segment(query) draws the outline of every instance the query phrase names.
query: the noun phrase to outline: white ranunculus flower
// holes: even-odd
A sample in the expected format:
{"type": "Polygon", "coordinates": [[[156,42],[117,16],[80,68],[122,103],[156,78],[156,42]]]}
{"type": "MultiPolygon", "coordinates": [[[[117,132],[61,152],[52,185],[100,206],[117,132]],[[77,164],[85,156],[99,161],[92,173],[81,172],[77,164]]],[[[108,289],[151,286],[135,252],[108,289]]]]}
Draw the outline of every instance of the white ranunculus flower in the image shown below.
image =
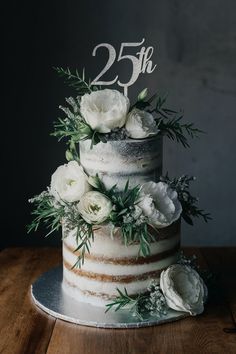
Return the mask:
{"type": "Polygon", "coordinates": [[[81,113],[85,120],[93,130],[95,130],[101,133],[107,133],[116,128],[121,128],[125,123],[129,107],[129,99],[117,90],[105,89],[92,92],[89,94],[85,94],[81,99],[80,107],[81,113]]]}
{"type": "Polygon", "coordinates": [[[159,130],[158,129],[155,121],[151,113],[134,108],[128,115],[125,127],[127,131],[130,138],[139,139],[145,138],[151,136],[153,136],[157,134],[159,130]]]}
{"type": "Polygon", "coordinates": [[[162,291],[164,295],[168,306],[174,310],[187,312],[192,315],[196,315],[202,313],[204,309],[204,304],[207,298],[208,291],[206,286],[204,282],[197,272],[192,268],[185,265],[175,264],[162,271],[160,278],[160,286],[162,291]]]}
{"type": "Polygon", "coordinates": [[[88,178],[83,169],[76,161],[67,162],[69,163],[58,167],[51,177],[50,193],[54,196],[56,200],[62,200],[66,202],[72,202],[79,201],[83,194],[89,191],[91,188],[88,182],[88,178]]]}
{"type": "Polygon", "coordinates": [[[112,210],[113,205],[112,204],[111,200],[103,194],[99,192],[95,191],[90,191],[83,195],[83,196],[80,200],[78,207],[79,212],[85,221],[86,221],[91,224],[99,224],[104,222],[109,216],[112,210]]]}
{"type": "Polygon", "coordinates": [[[167,227],[175,221],[180,217],[182,211],[182,207],[180,201],[179,203],[177,192],[170,188],[167,183],[161,182],[156,183],[154,182],[148,182],[142,185],[140,193],[140,200],[137,205],[142,209],[143,213],[149,220],[150,224],[158,228],[167,227]]]}

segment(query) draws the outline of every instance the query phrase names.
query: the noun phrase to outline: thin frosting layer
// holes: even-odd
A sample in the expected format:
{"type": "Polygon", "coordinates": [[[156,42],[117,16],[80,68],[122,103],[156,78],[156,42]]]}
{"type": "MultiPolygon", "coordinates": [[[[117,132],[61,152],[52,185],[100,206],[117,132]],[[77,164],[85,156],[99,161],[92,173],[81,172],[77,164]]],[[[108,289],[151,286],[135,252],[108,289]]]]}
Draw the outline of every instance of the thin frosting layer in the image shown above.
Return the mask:
{"type": "Polygon", "coordinates": [[[80,161],[86,172],[90,175],[98,175],[108,189],[117,184],[118,189],[123,189],[128,179],[131,187],[151,180],[156,182],[162,171],[162,138],[159,136],[143,140],[137,140],[131,139],[116,141],[109,141],[105,143],[100,142],[91,149],[90,146],[90,141],[84,141],[80,142],[80,161]]]}
{"type": "Polygon", "coordinates": [[[85,261],[81,268],[73,268],[79,254],[78,252],[73,252],[76,248],[75,230],[70,232],[63,242],[63,262],[64,266],[63,277],[63,287],[68,294],[85,302],[88,296],[89,302],[103,305],[108,302],[118,294],[116,288],[122,289],[126,288],[129,294],[137,294],[145,291],[153,279],[159,281],[161,271],[177,261],[179,255],[180,241],[180,223],[178,222],[162,230],[156,234],[156,241],[150,244],[151,255],[145,258],[138,255],[139,245],[135,243],[126,247],[123,243],[118,227],[113,238],[111,238],[111,226],[107,225],[95,231],[95,236],[89,253],[85,254],[85,261]]]}

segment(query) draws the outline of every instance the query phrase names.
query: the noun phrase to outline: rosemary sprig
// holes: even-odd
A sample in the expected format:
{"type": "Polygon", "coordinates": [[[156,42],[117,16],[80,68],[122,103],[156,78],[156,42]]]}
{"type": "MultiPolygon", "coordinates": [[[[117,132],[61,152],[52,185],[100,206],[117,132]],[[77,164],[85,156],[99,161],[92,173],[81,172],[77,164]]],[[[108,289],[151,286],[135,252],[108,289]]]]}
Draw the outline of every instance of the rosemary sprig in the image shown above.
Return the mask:
{"type": "Polygon", "coordinates": [[[90,253],[91,244],[94,240],[94,231],[93,226],[85,221],[78,212],[77,203],[67,203],[64,209],[63,227],[64,231],[64,237],[66,237],[70,231],[75,230],[74,235],[76,242],[77,246],[74,252],[80,252],[76,262],[73,266],[73,268],[78,267],[80,268],[84,263],[85,253],[90,253]]]}
{"type": "Polygon", "coordinates": [[[161,290],[159,285],[154,281],[148,287],[146,292],[135,295],[130,296],[128,293],[126,288],[124,288],[124,292],[117,288],[118,295],[111,303],[107,304],[107,308],[106,312],[112,309],[116,312],[117,311],[125,308],[129,310],[133,315],[143,320],[145,315],[149,314],[153,316],[160,317],[166,315],[168,307],[164,296],[161,290]]]}
{"type": "Polygon", "coordinates": [[[81,267],[84,263],[85,256],[85,252],[90,253],[91,241],[94,241],[94,234],[93,225],[89,224],[86,222],[81,218],[80,222],[77,223],[77,230],[76,234],[77,248],[73,251],[75,252],[80,251],[80,253],[75,264],[73,265],[72,269],[76,267],[82,268],[81,267]]]}
{"type": "Polygon", "coordinates": [[[182,123],[183,113],[170,109],[165,106],[167,100],[167,96],[161,96],[156,93],[147,100],[147,90],[145,89],[139,94],[137,102],[131,107],[131,111],[135,107],[142,110],[147,110],[150,114],[155,114],[155,118],[157,126],[161,133],[169,138],[178,142],[182,144],[185,148],[190,146],[188,141],[188,137],[195,138],[199,136],[203,131],[195,127],[193,123],[182,123]]]}
{"type": "Polygon", "coordinates": [[[159,119],[158,123],[158,127],[162,133],[166,135],[171,139],[181,143],[185,148],[190,146],[187,138],[186,135],[190,136],[191,138],[198,137],[199,133],[203,133],[202,131],[197,128],[195,128],[193,123],[181,123],[183,116],[181,115],[182,116],[172,118],[166,121],[163,119],[159,119]]]}
{"type": "Polygon", "coordinates": [[[142,309],[143,309],[142,305],[146,299],[146,295],[141,295],[141,294],[133,296],[129,296],[126,288],[124,288],[124,292],[123,292],[118,288],[116,289],[119,295],[110,303],[106,305],[107,308],[105,312],[109,312],[112,308],[116,312],[121,309],[129,307],[129,311],[141,319],[143,319],[142,313],[142,309]]]}
{"type": "Polygon", "coordinates": [[[150,243],[155,240],[154,239],[152,235],[148,232],[147,224],[145,221],[141,222],[136,222],[138,221],[133,220],[124,223],[124,219],[120,226],[124,243],[124,244],[128,246],[134,242],[138,242],[139,244],[139,255],[143,257],[147,257],[150,253],[150,243]]]}
{"type": "Polygon", "coordinates": [[[58,118],[58,121],[54,123],[54,127],[55,131],[50,135],[57,137],[59,141],[63,138],[69,138],[69,140],[75,142],[73,143],[78,143],[79,141],[91,138],[94,133],[88,124],[80,120],[64,119],[58,118]]]}
{"type": "Polygon", "coordinates": [[[64,78],[66,84],[67,84],[71,87],[76,90],[79,96],[81,96],[87,93],[91,93],[93,91],[99,89],[95,86],[91,85],[91,81],[86,82],[85,75],[85,70],[83,70],[82,75],[82,77],[79,73],[77,68],[73,74],[69,68],[65,69],[61,67],[54,67],[59,76],[64,78]]]}

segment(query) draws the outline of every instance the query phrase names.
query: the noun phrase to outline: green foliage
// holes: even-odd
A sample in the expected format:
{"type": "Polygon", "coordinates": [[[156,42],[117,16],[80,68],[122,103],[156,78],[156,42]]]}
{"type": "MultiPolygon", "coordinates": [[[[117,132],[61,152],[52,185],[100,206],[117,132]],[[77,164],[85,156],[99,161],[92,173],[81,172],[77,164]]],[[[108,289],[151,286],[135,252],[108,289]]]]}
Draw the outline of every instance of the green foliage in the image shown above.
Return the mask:
{"type": "MultiPolygon", "coordinates": [[[[101,141],[105,143],[111,137],[115,135],[120,138],[125,138],[125,134],[119,130],[110,134],[102,134],[96,131],[92,130],[90,126],[85,122],[80,112],[80,98],[85,94],[99,89],[95,86],[92,86],[90,80],[86,83],[84,70],[81,76],[76,69],[74,73],[68,68],[55,67],[55,69],[59,75],[64,78],[66,83],[77,91],[78,95],[77,99],[70,98],[66,101],[73,106],[75,112],[71,112],[68,108],[60,107],[65,113],[67,117],[66,119],[59,118],[57,123],[54,124],[55,132],[51,134],[59,138],[57,139],[65,138],[69,139],[69,145],[71,140],[77,143],[82,140],[91,139],[91,147],[101,141]]],[[[131,110],[135,107],[142,110],[146,110],[151,113],[155,114],[155,118],[159,131],[171,139],[181,143],[185,147],[189,147],[188,138],[198,137],[202,131],[195,127],[193,123],[182,123],[183,116],[182,112],[178,112],[169,108],[165,107],[167,97],[162,97],[156,93],[147,100],[148,89],[146,88],[139,93],[137,101],[130,109],[131,110]]]]}
{"type": "Polygon", "coordinates": [[[167,173],[166,175],[160,178],[163,182],[167,183],[172,189],[176,190],[178,194],[178,198],[181,203],[183,211],[182,212],[182,216],[183,218],[188,224],[193,225],[193,217],[202,217],[205,222],[207,222],[212,219],[211,218],[210,214],[199,208],[198,208],[197,204],[199,199],[191,195],[189,190],[190,184],[191,182],[195,180],[195,178],[191,176],[185,175],[182,176],[178,178],[174,178],[172,181],[169,177],[167,173]]]}
{"type": "Polygon", "coordinates": [[[117,288],[118,295],[111,303],[107,304],[107,308],[106,312],[112,309],[114,309],[115,312],[125,308],[129,310],[134,316],[136,316],[142,320],[146,314],[150,314],[153,316],[160,317],[166,314],[168,306],[167,307],[166,301],[162,292],[159,285],[154,282],[152,282],[147,290],[144,294],[139,294],[132,296],[129,295],[126,288],[124,288],[124,292],[117,288]]]}
{"type": "Polygon", "coordinates": [[[128,180],[123,190],[124,191],[118,191],[116,185],[115,185],[110,189],[108,191],[100,179],[97,174],[95,177],[90,177],[89,180],[92,186],[100,192],[104,194],[112,201],[113,205],[113,209],[110,215],[109,220],[115,227],[120,227],[124,243],[127,246],[135,242],[139,243],[140,247],[139,254],[144,257],[148,256],[150,253],[150,243],[154,240],[152,235],[148,231],[148,227],[147,220],[144,216],[140,214],[136,215],[136,211],[135,206],[139,198],[140,186],[136,186],[132,188],[129,188],[129,182],[128,180]]]}
{"type": "Polygon", "coordinates": [[[158,128],[162,134],[166,135],[167,137],[171,139],[181,143],[185,147],[189,147],[188,137],[194,138],[199,136],[199,134],[204,132],[194,127],[193,123],[182,123],[183,113],[164,107],[168,97],[160,97],[157,93],[152,96],[147,100],[145,100],[147,92],[146,89],[139,94],[137,102],[131,107],[131,111],[135,107],[142,110],[146,110],[151,113],[155,114],[155,118],[158,128]]]}
{"type": "MultiPolygon", "coordinates": [[[[107,190],[103,183],[98,176],[93,177],[89,176],[89,182],[94,189],[106,195],[113,202],[113,209],[109,217],[108,221],[112,223],[114,227],[120,227],[124,243],[127,246],[133,243],[139,243],[139,255],[146,257],[150,254],[150,243],[155,240],[148,230],[148,219],[142,213],[140,208],[136,205],[139,199],[140,186],[136,186],[130,189],[128,180],[122,192],[118,191],[115,184],[111,189],[107,190]]],[[[76,236],[77,247],[76,251],[81,251],[75,266],[81,266],[84,262],[85,253],[90,251],[91,242],[94,240],[94,230],[93,226],[85,221],[79,213],[76,203],[72,203],[58,202],[47,190],[29,201],[36,206],[32,214],[34,218],[28,228],[28,232],[38,229],[40,223],[45,224],[47,229],[49,229],[48,235],[59,229],[63,219],[64,233],[65,235],[71,230],[77,229],[76,236]]],[[[206,222],[211,219],[210,214],[205,212],[197,206],[198,199],[190,194],[189,189],[190,182],[194,179],[193,177],[185,176],[171,180],[167,175],[159,179],[169,185],[172,189],[176,190],[183,209],[182,216],[187,223],[193,225],[192,217],[202,217],[206,222]]]]}
{"type": "Polygon", "coordinates": [[[79,251],[80,253],[75,264],[74,263],[73,268],[77,267],[81,267],[84,263],[85,253],[90,253],[91,242],[94,241],[94,233],[93,226],[85,221],[80,215],[75,204],[68,207],[65,211],[65,223],[64,227],[65,237],[66,237],[68,231],[77,229],[75,235],[77,247],[74,251],[75,252],[79,251]]]}
{"type": "Polygon", "coordinates": [[[151,254],[150,253],[150,243],[154,241],[154,239],[152,235],[148,232],[147,222],[136,223],[138,222],[134,220],[131,222],[127,223],[123,223],[121,224],[121,228],[123,239],[126,246],[135,242],[138,242],[140,247],[139,250],[139,255],[146,257],[151,254]]]}
{"type": "Polygon", "coordinates": [[[171,118],[167,120],[161,118],[158,122],[158,127],[162,133],[166,135],[169,138],[176,141],[181,143],[185,148],[190,146],[189,145],[188,140],[186,136],[186,135],[192,137],[190,138],[198,137],[198,133],[203,133],[199,129],[195,128],[193,123],[182,123],[181,121],[183,117],[182,115],[178,116],[178,115],[171,118]]]}
{"type": "Polygon", "coordinates": [[[74,97],[70,97],[66,98],[66,102],[71,106],[70,108],[61,106],[58,107],[65,113],[66,117],[62,119],[63,118],[58,118],[57,122],[54,123],[54,132],[50,135],[57,137],[59,141],[64,138],[68,139],[67,140],[68,148],[67,156],[70,156],[70,159],[78,160],[78,154],[76,148],[76,144],[83,140],[91,139],[91,149],[93,145],[95,145],[101,141],[106,142],[105,137],[101,134],[91,128],[85,121],[80,112],[80,97],[72,98],[74,97]]]}
{"type": "Polygon", "coordinates": [[[91,241],[94,241],[94,234],[92,225],[91,225],[87,223],[82,219],[81,220],[77,225],[77,233],[76,237],[78,246],[77,247],[73,252],[80,251],[80,255],[77,257],[77,261],[76,262],[73,266],[72,268],[80,267],[84,264],[85,252],[90,253],[91,241]]]}
{"type": "Polygon", "coordinates": [[[58,123],[57,121],[54,125],[55,131],[50,135],[52,135],[57,137],[59,141],[63,138],[68,138],[75,143],[78,143],[79,141],[92,138],[93,132],[89,125],[81,120],[71,119],[64,119],[58,118],[58,123]]]}
{"type": "MultiPolygon", "coordinates": [[[[72,143],[76,144],[80,141],[84,140],[91,139],[91,149],[93,145],[95,145],[101,141],[106,142],[105,137],[98,132],[93,130],[86,122],[83,117],[80,111],[80,99],[84,94],[93,92],[99,89],[95,86],[91,85],[90,81],[87,83],[85,79],[85,72],[84,70],[81,77],[77,70],[73,74],[69,68],[65,69],[57,67],[53,69],[55,69],[59,75],[64,78],[66,83],[77,91],[78,96],[75,98],[72,97],[66,98],[67,103],[71,106],[71,109],[67,107],[60,106],[59,108],[65,112],[66,118],[58,118],[58,121],[54,123],[54,132],[50,135],[57,137],[59,141],[63,138],[67,138],[69,147],[68,151],[74,156],[75,154],[78,160],[78,154],[74,148],[72,152],[70,147],[72,143]]],[[[67,153],[67,157],[71,154],[67,153]]]]}
{"type": "Polygon", "coordinates": [[[145,257],[150,254],[150,244],[153,240],[153,236],[148,232],[148,228],[147,219],[143,215],[136,213],[135,206],[139,198],[140,186],[136,186],[132,188],[129,188],[129,181],[127,181],[123,191],[117,191],[115,185],[107,192],[102,185],[101,191],[107,195],[112,201],[114,206],[113,210],[110,215],[110,220],[115,227],[120,227],[124,243],[127,246],[135,242],[138,242],[140,246],[139,255],[145,257]]]}
{"type": "Polygon", "coordinates": [[[119,192],[116,191],[116,186],[114,186],[109,190],[108,190],[107,194],[115,205],[116,207],[113,213],[112,218],[113,221],[118,222],[122,217],[125,212],[128,211],[128,208],[133,206],[137,201],[139,196],[140,187],[139,185],[134,187],[130,189],[129,186],[129,180],[128,180],[125,186],[123,191],[119,192]]]}
{"type": "Polygon", "coordinates": [[[110,303],[105,306],[107,307],[106,312],[114,308],[115,312],[121,309],[126,308],[128,307],[130,312],[141,319],[143,319],[142,312],[142,310],[145,308],[142,306],[146,300],[147,296],[145,295],[141,295],[129,296],[125,287],[123,292],[117,288],[117,291],[119,295],[110,303]]]}
{"type": "Polygon", "coordinates": [[[96,91],[98,88],[96,86],[92,86],[90,80],[86,83],[85,75],[85,71],[84,69],[81,76],[76,68],[76,70],[73,74],[69,68],[65,69],[61,67],[56,67],[54,68],[60,77],[64,78],[66,84],[76,90],[79,96],[82,96],[87,93],[91,93],[92,91],[96,91]]]}
{"type": "Polygon", "coordinates": [[[32,222],[28,227],[28,233],[32,231],[36,231],[40,225],[40,224],[44,224],[49,231],[46,236],[47,236],[60,229],[63,222],[64,230],[64,237],[66,237],[68,232],[77,228],[76,235],[75,234],[76,239],[77,247],[75,251],[80,251],[77,261],[73,267],[80,267],[84,262],[85,252],[89,253],[90,249],[91,243],[94,239],[93,229],[92,225],[88,224],[79,214],[75,203],[67,203],[63,202],[63,204],[56,201],[52,195],[47,191],[43,191],[40,195],[30,199],[30,203],[34,204],[35,208],[32,212],[34,218],[32,222]]]}
{"type": "Polygon", "coordinates": [[[40,195],[33,198],[28,201],[35,205],[35,209],[30,213],[34,218],[31,223],[27,228],[28,233],[32,231],[36,231],[42,223],[44,224],[49,231],[46,236],[47,236],[54,232],[54,231],[58,231],[61,226],[61,221],[64,214],[64,207],[58,203],[56,206],[54,198],[50,195],[48,191],[44,191],[40,195]]]}

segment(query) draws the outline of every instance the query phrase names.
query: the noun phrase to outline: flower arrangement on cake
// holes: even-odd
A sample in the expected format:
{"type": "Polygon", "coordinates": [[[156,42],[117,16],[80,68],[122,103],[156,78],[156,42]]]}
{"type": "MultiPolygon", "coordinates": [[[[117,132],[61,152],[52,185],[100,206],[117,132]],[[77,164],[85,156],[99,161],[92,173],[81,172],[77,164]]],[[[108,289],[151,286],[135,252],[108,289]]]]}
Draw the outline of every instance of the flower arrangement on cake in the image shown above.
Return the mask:
{"type": "Polygon", "coordinates": [[[53,174],[48,189],[29,201],[36,207],[32,212],[34,219],[29,227],[29,231],[36,230],[42,222],[48,229],[48,235],[62,228],[63,238],[63,288],[67,294],[79,300],[106,307],[107,310],[127,308],[137,316],[142,316],[145,310],[156,316],[162,316],[169,308],[194,315],[202,313],[207,296],[207,288],[194,262],[183,257],[180,252],[180,232],[181,218],[192,225],[194,217],[201,217],[207,222],[211,216],[198,207],[198,199],[190,194],[190,184],[195,178],[186,175],[172,179],[167,175],[162,175],[162,140],[164,136],[180,143],[185,147],[189,146],[188,137],[194,138],[202,132],[191,123],[183,123],[183,113],[167,108],[165,99],[156,94],[148,96],[148,88],[139,93],[136,102],[131,103],[127,97],[117,90],[98,87],[86,81],[84,72],[81,77],[78,72],[72,73],[69,69],[57,68],[55,69],[76,92],[76,97],[66,98],[67,107],[59,106],[65,115],[55,123],[53,135],[60,139],[66,139],[67,146],[66,155],[67,163],[59,166],[53,174]]]}

